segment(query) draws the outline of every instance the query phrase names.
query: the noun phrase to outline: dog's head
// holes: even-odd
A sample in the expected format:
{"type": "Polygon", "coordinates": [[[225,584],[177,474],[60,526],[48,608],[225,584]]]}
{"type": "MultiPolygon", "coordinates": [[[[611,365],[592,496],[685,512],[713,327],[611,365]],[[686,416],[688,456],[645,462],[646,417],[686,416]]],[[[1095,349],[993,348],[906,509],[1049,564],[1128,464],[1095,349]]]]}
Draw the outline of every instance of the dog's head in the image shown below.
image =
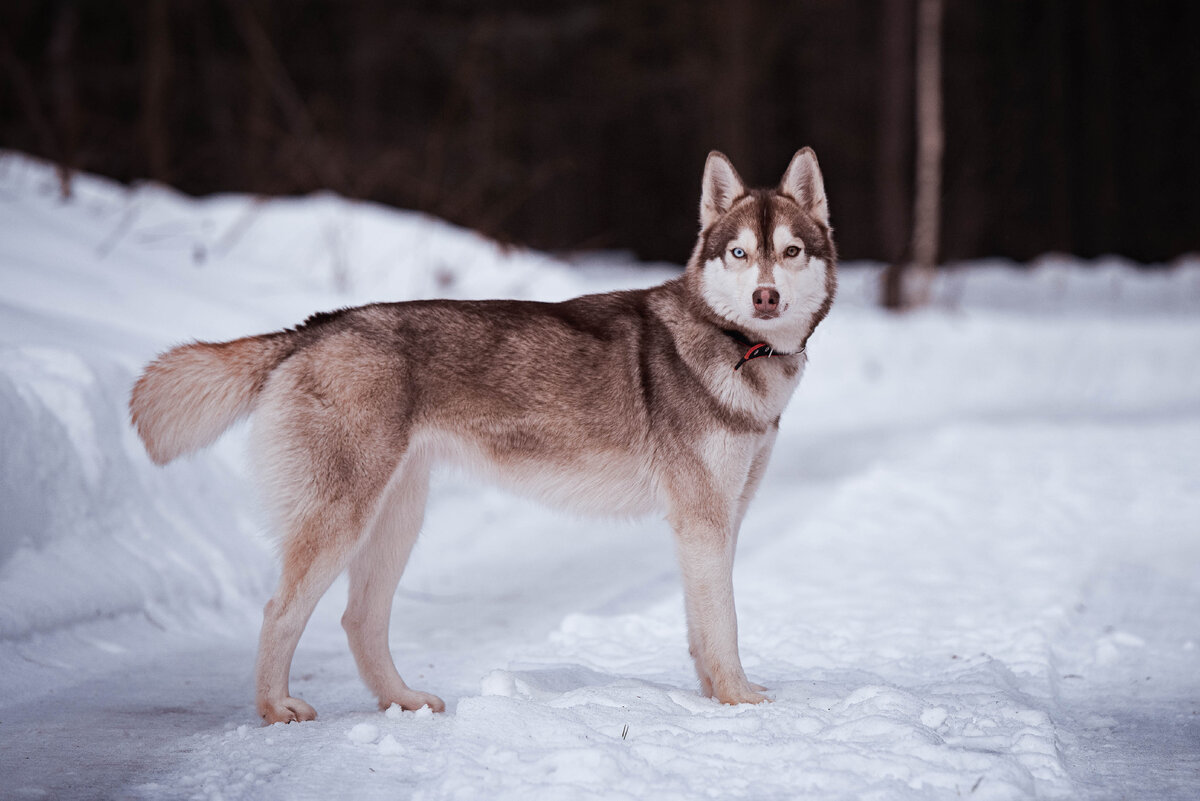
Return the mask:
{"type": "Polygon", "coordinates": [[[830,308],[836,288],[836,256],[822,175],[814,152],[806,146],[795,154],[777,188],[747,190],[729,160],[716,150],[709,155],[705,167],[700,211],[701,233],[689,266],[689,277],[703,302],[723,320],[780,348],[801,346],[830,308]]]}

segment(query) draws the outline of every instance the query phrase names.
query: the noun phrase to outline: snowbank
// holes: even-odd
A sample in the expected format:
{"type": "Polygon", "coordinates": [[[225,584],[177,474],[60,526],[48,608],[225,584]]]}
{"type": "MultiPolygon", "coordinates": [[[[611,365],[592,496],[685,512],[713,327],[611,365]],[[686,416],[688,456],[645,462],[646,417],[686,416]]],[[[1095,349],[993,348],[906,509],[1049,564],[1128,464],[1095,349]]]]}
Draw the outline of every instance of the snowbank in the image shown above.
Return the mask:
{"type": "Polygon", "coordinates": [[[57,197],[57,178],[50,166],[11,153],[0,158],[0,203],[4,203],[0,258],[0,392],[4,526],[0,534],[0,640],[114,615],[165,613],[192,605],[225,606],[260,600],[272,563],[244,477],[237,434],[218,448],[218,458],[189,459],[161,471],[149,463],[127,423],[127,392],[142,365],[160,351],[191,338],[219,340],[294,324],[314,311],[378,300],[439,296],[554,298],[570,295],[579,285],[564,264],[541,254],[503,250],[492,242],[435,220],[326,196],[268,201],[245,197],[191,199],[155,185],[130,190],[92,176],[78,176],[69,203],[57,197]]]}

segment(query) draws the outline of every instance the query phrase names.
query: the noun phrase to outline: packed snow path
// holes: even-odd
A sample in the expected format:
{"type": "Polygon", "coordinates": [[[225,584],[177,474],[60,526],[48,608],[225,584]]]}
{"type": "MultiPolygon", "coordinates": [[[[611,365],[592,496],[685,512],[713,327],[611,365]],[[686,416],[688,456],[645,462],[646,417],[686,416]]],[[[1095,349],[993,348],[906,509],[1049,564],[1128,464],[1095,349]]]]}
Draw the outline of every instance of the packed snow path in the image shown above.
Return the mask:
{"type": "Polygon", "coordinates": [[[659,280],[666,271],[566,267],[543,255],[505,251],[438,222],[327,198],[261,204],[239,196],[195,202],[152,187],[129,192],[85,176],[70,204],[56,199],[52,170],[19,156],[0,158],[0,504],[0,797],[27,798],[882,798],[1197,798],[1200,785],[1200,266],[1156,272],[1052,262],[1027,273],[991,265],[940,281],[931,310],[890,318],[867,304],[873,271],[845,270],[842,298],[812,344],[810,370],[786,416],[771,468],[743,529],[735,578],[744,662],[752,679],[770,687],[773,704],[727,708],[698,696],[686,645],[680,589],[666,523],[577,520],[448,475],[435,485],[424,534],[393,605],[392,652],[410,684],[445,697],[449,713],[374,711],[338,626],[345,586],[338,583],[316,612],[293,663],[293,691],[319,709],[315,723],[260,728],[253,712],[251,674],[259,613],[276,571],[242,468],[240,430],[210,451],[165,469],[152,467],[126,423],[127,389],[143,360],[189,337],[219,339],[293,324],[314,310],[367,301],[443,295],[554,298],[659,280]]]}

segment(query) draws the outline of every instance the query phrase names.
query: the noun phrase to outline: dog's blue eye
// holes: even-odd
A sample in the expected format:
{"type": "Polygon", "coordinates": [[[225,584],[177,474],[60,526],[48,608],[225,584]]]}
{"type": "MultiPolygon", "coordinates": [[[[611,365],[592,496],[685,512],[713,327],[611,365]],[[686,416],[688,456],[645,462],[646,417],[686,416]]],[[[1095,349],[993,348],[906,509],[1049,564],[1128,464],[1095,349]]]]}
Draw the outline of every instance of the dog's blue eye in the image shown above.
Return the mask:
{"type": "Polygon", "coordinates": [[[734,247],[731,252],[734,257],[738,259],[742,259],[746,257],[746,253],[743,249],[739,247],[734,247]]]}

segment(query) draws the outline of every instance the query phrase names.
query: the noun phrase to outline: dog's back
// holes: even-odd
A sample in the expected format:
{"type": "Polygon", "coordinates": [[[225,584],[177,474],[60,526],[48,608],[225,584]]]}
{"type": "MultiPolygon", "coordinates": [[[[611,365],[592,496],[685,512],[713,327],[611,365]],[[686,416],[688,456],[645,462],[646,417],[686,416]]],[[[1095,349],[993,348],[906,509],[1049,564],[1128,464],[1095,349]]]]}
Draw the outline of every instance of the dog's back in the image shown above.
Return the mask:
{"type": "Polygon", "coordinates": [[[255,422],[255,451],[262,478],[292,504],[297,494],[281,485],[282,465],[296,464],[305,471],[321,465],[358,465],[324,472],[361,478],[362,464],[378,449],[380,470],[411,449],[437,462],[448,462],[544,500],[587,513],[641,514],[655,508],[656,463],[668,463],[705,433],[722,427],[762,434],[773,424],[778,411],[755,415],[752,402],[772,384],[765,376],[775,372],[789,388],[797,368],[780,360],[751,375],[746,404],[715,397],[704,378],[728,373],[742,345],[695,325],[682,279],[651,289],[586,296],[559,303],[512,301],[424,301],[373,305],[315,316],[299,328],[222,343],[194,343],[173,349],[149,365],[132,392],[131,415],[153,459],[161,464],[213,442],[228,426],[261,406],[263,420],[255,422]],[[300,458],[296,448],[315,449],[300,458]]]}

